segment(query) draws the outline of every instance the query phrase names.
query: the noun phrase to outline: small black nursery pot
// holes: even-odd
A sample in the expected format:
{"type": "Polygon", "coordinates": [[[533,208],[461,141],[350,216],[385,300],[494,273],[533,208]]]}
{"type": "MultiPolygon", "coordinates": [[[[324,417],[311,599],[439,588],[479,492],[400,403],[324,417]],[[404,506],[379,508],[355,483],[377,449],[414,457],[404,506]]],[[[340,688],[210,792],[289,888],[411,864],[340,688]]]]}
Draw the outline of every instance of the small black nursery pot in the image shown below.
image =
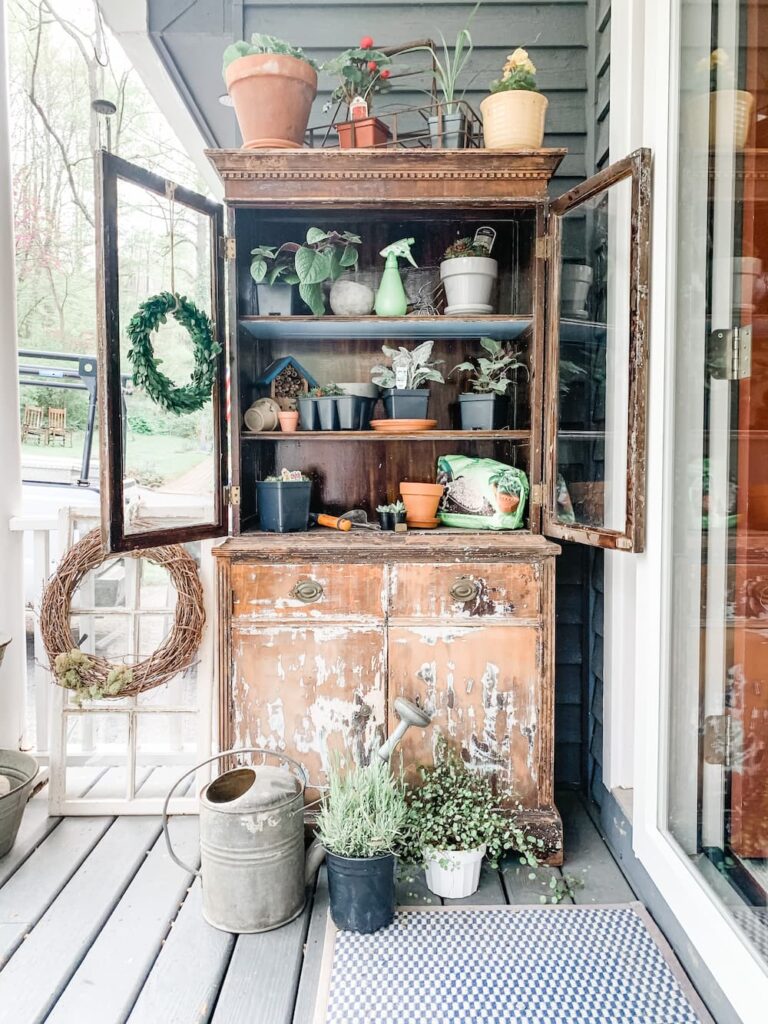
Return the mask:
{"type": "Polygon", "coordinates": [[[345,394],[339,396],[335,399],[338,419],[338,428],[341,430],[356,430],[361,429],[361,416],[366,400],[358,396],[345,394]]]}
{"type": "Polygon", "coordinates": [[[315,399],[316,404],[320,430],[330,431],[339,429],[338,423],[337,402],[337,398],[333,396],[323,396],[315,399]]]}
{"type": "Polygon", "coordinates": [[[430,391],[426,388],[421,389],[388,389],[384,391],[384,404],[387,417],[394,419],[426,419],[427,415],[430,391]]]}
{"type": "Polygon", "coordinates": [[[461,422],[461,430],[490,430],[501,429],[508,425],[509,411],[509,398],[492,394],[463,394],[459,396],[461,422]]]}
{"type": "Polygon", "coordinates": [[[347,858],[326,852],[331,917],[340,930],[366,934],[373,933],[391,924],[395,913],[395,858],[391,853],[369,858],[347,858]]]}
{"type": "Polygon", "coordinates": [[[303,431],[310,431],[318,429],[318,420],[316,399],[308,396],[300,396],[297,400],[297,406],[299,414],[299,429],[303,431]]]}
{"type": "Polygon", "coordinates": [[[260,530],[277,533],[307,531],[308,525],[311,491],[311,481],[284,481],[260,481],[256,483],[259,520],[260,530]]]}

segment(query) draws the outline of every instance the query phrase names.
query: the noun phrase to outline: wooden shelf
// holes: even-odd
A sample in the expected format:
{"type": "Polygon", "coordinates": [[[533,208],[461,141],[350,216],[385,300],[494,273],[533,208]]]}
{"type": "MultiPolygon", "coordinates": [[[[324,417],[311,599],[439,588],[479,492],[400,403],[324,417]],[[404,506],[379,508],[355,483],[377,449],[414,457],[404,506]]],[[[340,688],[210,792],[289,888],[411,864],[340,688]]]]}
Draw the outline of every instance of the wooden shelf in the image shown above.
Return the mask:
{"type": "Polygon", "coordinates": [[[263,340],[296,339],[328,340],[349,339],[389,339],[394,338],[423,339],[435,337],[450,338],[476,338],[487,336],[505,340],[516,340],[532,327],[531,316],[497,315],[480,317],[436,316],[376,317],[342,317],[329,315],[324,317],[305,316],[273,317],[245,316],[239,318],[239,325],[255,338],[263,340]]]}
{"type": "Polygon", "coordinates": [[[240,440],[247,441],[257,440],[278,442],[285,441],[365,441],[375,442],[388,441],[431,441],[452,440],[465,442],[483,440],[530,442],[530,430],[443,430],[435,429],[402,434],[386,433],[372,430],[360,431],[349,430],[341,431],[305,431],[283,432],[279,431],[250,433],[243,431],[240,440]]]}

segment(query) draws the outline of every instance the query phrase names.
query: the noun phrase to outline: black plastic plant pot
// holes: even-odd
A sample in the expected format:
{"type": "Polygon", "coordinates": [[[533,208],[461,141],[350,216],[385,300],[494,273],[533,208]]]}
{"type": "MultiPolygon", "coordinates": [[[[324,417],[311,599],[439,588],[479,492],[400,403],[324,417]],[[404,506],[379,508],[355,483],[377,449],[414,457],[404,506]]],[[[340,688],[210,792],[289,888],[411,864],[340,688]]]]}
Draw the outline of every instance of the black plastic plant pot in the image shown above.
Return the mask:
{"type": "Polygon", "coordinates": [[[355,430],[360,429],[361,413],[362,404],[366,400],[354,395],[343,395],[336,398],[336,407],[338,419],[338,428],[341,430],[355,430]]]}
{"type": "Polygon", "coordinates": [[[395,859],[393,853],[369,858],[345,858],[326,852],[331,917],[339,930],[368,934],[375,932],[391,924],[395,913],[395,859]]]}
{"type": "Polygon", "coordinates": [[[256,483],[259,523],[261,531],[281,533],[307,531],[308,525],[311,491],[311,481],[260,481],[256,483]]]}
{"type": "Polygon", "coordinates": [[[378,512],[380,526],[382,531],[394,531],[397,524],[406,522],[406,512],[378,512]]]}
{"type": "Polygon", "coordinates": [[[299,414],[299,429],[303,431],[312,431],[318,429],[318,425],[317,406],[316,399],[308,396],[302,396],[297,399],[297,406],[299,414]]]}
{"type": "Polygon", "coordinates": [[[387,417],[393,419],[426,419],[429,400],[429,389],[387,389],[384,393],[384,404],[387,417]]]}
{"type": "Polygon", "coordinates": [[[338,429],[337,398],[332,396],[325,396],[315,399],[320,430],[330,431],[338,429]]]}
{"type": "Polygon", "coordinates": [[[368,397],[360,397],[360,408],[359,429],[364,430],[370,430],[370,425],[377,399],[368,397]]]}
{"type": "Polygon", "coordinates": [[[294,286],[282,283],[274,284],[259,283],[256,287],[257,293],[258,312],[260,316],[288,316],[293,314],[294,308],[294,286]]]}
{"type": "Polygon", "coordinates": [[[488,430],[501,429],[508,425],[509,402],[506,397],[489,394],[463,394],[459,396],[461,422],[461,430],[488,430]]]}

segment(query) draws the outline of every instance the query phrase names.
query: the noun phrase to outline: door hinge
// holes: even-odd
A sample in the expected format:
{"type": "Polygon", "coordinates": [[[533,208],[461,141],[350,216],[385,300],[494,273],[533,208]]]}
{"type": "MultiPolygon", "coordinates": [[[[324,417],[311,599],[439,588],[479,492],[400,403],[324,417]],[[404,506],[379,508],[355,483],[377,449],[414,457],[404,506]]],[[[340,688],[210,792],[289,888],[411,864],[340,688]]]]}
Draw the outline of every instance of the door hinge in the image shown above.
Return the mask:
{"type": "Polygon", "coordinates": [[[220,258],[230,261],[234,261],[236,258],[236,240],[234,237],[226,236],[219,237],[219,252],[220,258]]]}
{"type": "Polygon", "coordinates": [[[543,491],[541,483],[531,485],[530,498],[531,505],[541,506],[543,501],[543,491]]]}
{"type": "Polygon", "coordinates": [[[240,507],[240,486],[225,486],[224,491],[224,498],[227,505],[240,507]]]}
{"type": "Polygon", "coordinates": [[[752,327],[746,326],[715,330],[710,333],[708,359],[711,376],[716,379],[727,380],[738,380],[750,377],[751,371],[752,327]]]}
{"type": "Polygon", "coordinates": [[[731,718],[726,715],[712,715],[705,718],[704,723],[703,746],[703,753],[704,761],[708,764],[726,766],[730,765],[731,731],[731,718]]]}
{"type": "Polygon", "coordinates": [[[537,237],[536,242],[536,258],[543,259],[551,259],[553,246],[552,245],[552,238],[551,234],[548,234],[537,237]]]}

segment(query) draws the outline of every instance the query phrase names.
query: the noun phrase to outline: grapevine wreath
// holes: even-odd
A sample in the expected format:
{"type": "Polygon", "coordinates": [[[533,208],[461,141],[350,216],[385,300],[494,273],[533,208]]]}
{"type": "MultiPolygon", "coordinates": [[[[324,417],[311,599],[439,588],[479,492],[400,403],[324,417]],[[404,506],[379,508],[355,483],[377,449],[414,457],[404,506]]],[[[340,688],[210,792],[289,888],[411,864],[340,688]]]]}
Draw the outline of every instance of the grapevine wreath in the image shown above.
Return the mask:
{"type": "Polygon", "coordinates": [[[210,398],[215,377],[217,360],[221,347],[213,336],[213,328],[209,317],[184,296],[169,292],[161,292],[142,303],[128,324],[127,332],[130,343],[128,358],[132,365],[134,385],[144,389],[153,401],[166,410],[178,415],[194,412],[202,408],[210,398]],[[178,386],[158,368],[160,362],[155,358],[151,334],[167,321],[169,313],[189,334],[193,344],[194,366],[188,385],[178,386]]]}
{"type": "Polygon", "coordinates": [[[133,696],[163,684],[191,665],[200,644],[205,618],[202,589],[195,561],[180,545],[163,546],[140,552],[132,552],[122,556],[105,555],[100,530],[96,528],[88,533],[65,554],[45,589],[42,600],[40,618],[42,636],[56,683],[74,692],[76,700],[133,696]],[[74,644],[70,619],[72,598],[87,573],[113,557],[144,558],[168,571],[177,593],[174,620],[171,630],[157,649],[147,658],[132,665],[111,662],[99,656],[82,652],[74,644]]]}

